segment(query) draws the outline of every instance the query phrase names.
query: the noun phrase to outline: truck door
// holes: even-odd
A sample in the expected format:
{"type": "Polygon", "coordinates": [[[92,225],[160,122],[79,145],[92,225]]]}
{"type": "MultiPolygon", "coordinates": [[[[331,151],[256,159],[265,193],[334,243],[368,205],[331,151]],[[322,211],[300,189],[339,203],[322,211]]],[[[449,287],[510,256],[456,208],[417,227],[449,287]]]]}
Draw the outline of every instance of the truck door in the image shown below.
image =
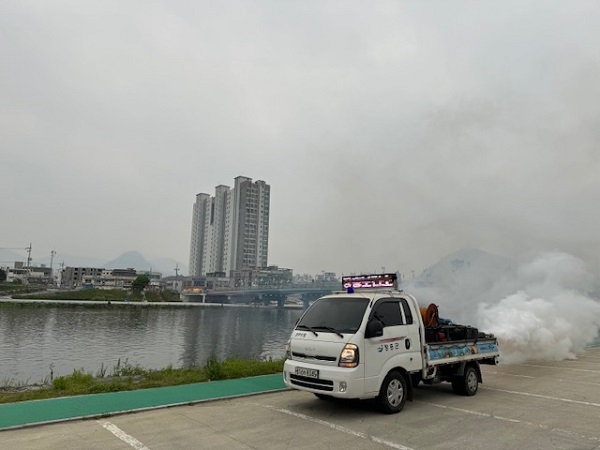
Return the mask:
{"type": "Polygon", "coordinates": [[[418,324],[415,320],[405,299],[397,298],[387,298],[378,300],[368,320],[380,320],[383,325],[383,336],[369,338],[365,338],[365,392],[376,392],[379,388],[380,382],[390,369],[394,367],[402,367],[409,371],[420,369],[422,364],[418,324]]]}

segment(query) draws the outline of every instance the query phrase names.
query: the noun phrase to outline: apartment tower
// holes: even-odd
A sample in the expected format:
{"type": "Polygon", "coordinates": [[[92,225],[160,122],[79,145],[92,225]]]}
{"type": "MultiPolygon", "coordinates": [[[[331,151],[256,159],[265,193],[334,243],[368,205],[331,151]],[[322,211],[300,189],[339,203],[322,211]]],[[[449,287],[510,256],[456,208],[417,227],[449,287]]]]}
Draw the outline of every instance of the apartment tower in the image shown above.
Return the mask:
{"type": "Polygon", "coordinates": [[[253,182],[251,178],[239,176],[234,181],[233,190],[224,185],[217,186],[213,197],[203,193],[197,194],[193,210],[190,251],[189,272],[191,276],[199,276],[211,273],[223,273],[228,277],[234,271],[267,267],[269,222],[270,186],[263,181],[253,182]]]}

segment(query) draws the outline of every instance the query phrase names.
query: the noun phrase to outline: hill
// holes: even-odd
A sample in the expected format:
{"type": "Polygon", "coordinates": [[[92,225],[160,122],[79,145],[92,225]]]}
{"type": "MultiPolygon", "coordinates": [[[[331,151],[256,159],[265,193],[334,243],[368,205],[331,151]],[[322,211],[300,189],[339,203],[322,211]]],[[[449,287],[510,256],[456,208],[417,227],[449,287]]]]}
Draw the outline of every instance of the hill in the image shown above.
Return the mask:
{"type": "Polygon", "coordinates": [[[461,249],[453,253],[442,258],[438,262],[426,269],[415,279],[416,283],[426,286],[448,286],[454,284],[457,280],[462,283],[467,282],[471,285],[481,285],[478,291],[483,289],[487,290],[499,276],[503,276],[508,273],[514,273],[516,266],[515,262],[508,258],[490,254],[484,251],[476,249],[461,249]]]}
{"type": "Polygon", "coordinates": [[[105,263],[104,263],[103,267],[107,269],[128,268],[133,268],[139,271],[155,271],[150,262],[140,253],[136,251],[126,251],[116,258],[105,263]]]}
{"type": "Polygon", "coordinates": [[[164,276],[175,275],[175,267],[178,267],[180,276],[181,275],[187,274],[187,267],[170,258],[159,258],[151,260],[146,259],[141,253],[134,251],[127,251],[118,257],[102,265],[107,269],[119,269],[130,268],[130,267],[139,271],[146,271],[159,272],[164,276]]]}
{"type": "Polygon", "coordinates": [[[103,267],[108,269],[121,268],[133,268],[139,271],[148,271],[159,272],[164,276],[175,275],[175,268],[178,267],[180,276],[187,274],[187,267],[179,263],[175,260],[171,258],[159,258],[151,260],[146,259],[142,254],[136,251],[126,251],[118,257],[104,264],[103,267]]]}
{"type": "Polygon", "coordinates": [[[424,271],[412,281],[403,284],[403,288],[416,295],[423,306],[431,302],[440,305],[440,316],[457,320],[471,320],[478,304],[492,300],[496,301],[515,291],[517,276],[517,265],[513,260],[476,249],[461,249],[444,257],[424,271]]]}

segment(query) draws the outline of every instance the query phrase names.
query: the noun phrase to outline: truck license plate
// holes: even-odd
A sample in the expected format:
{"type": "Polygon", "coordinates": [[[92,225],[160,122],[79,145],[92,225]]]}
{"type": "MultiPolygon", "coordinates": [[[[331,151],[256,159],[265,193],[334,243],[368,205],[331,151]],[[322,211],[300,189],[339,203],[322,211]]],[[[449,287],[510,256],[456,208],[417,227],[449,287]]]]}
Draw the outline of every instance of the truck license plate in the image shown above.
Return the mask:
{"type": "Polygon", "coordinates": [[[295,374],[301,376],[312,378],[319,378],[319,370],[315,369],[304,368],[300,367],[296,367],[295,370],[295,374]]]}

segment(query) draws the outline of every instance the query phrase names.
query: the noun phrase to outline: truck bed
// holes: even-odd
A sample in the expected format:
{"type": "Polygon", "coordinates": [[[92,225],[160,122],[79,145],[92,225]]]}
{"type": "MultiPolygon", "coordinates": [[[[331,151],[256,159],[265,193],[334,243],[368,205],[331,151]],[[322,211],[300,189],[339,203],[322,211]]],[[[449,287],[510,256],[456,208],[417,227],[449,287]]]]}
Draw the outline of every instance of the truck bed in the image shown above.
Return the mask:
{"type": "Polygon", "coordinates": [[[448,364],[471,360],[477,360],[481,363],[496,364],[496,360],[499,355],[499,350],[496,338],[476,338],[468,340],[440,342],[436,343],[429,343],[425,345],[427,365],[433,366],[443,364],[448,364]]]}

